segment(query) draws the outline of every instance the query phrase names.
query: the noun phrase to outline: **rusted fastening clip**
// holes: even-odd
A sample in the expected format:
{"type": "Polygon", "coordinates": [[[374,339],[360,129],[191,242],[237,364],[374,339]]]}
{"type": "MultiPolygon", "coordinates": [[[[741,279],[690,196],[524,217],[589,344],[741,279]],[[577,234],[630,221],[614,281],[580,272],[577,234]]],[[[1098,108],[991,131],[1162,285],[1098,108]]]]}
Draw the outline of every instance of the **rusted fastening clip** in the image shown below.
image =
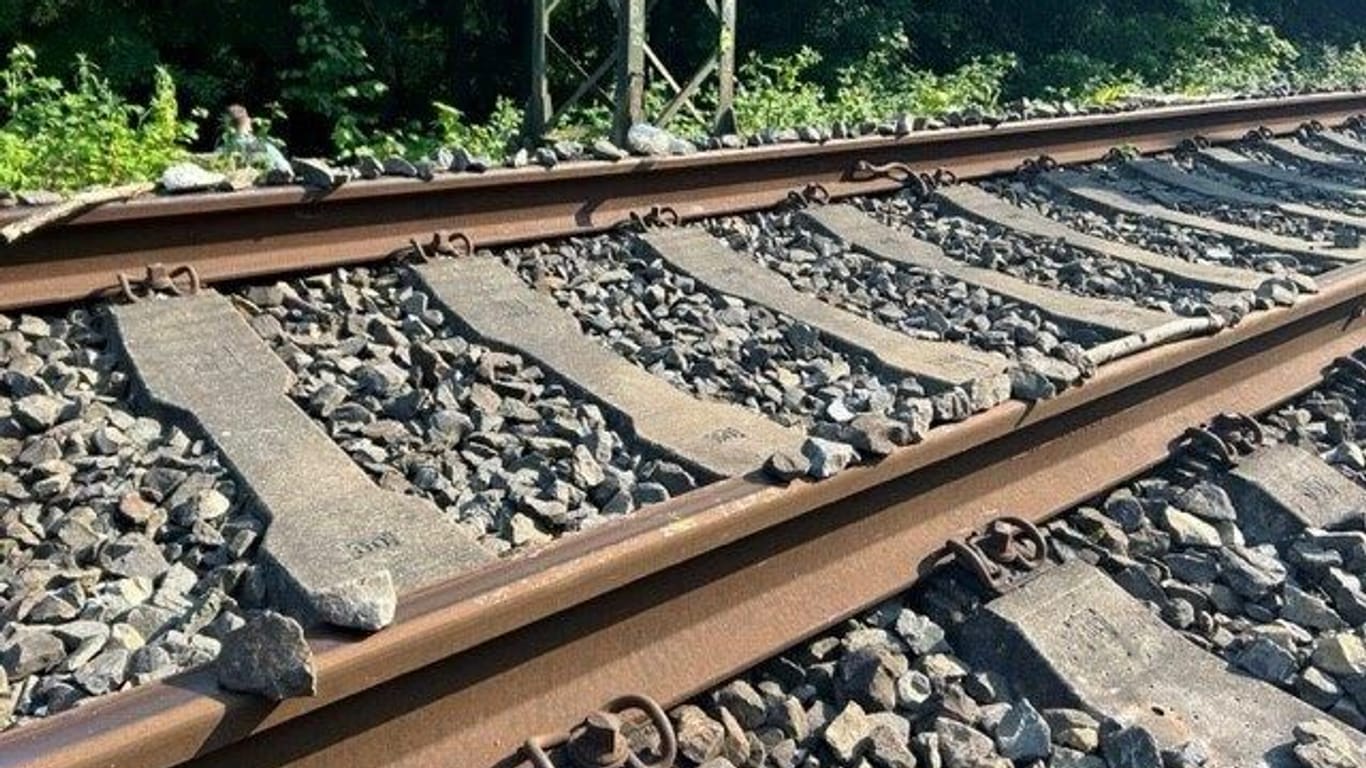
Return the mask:
{"type": "Polygon", "coordinates": [[[826,205],[832,200],[831,195],[826,187],[818,183],[810,183],[800,190],[792,190],[788,192],[787,201],[795,207],[803,208],[809,205],[826,205]]]}
{"type": "Polygon", "coordinates": [[[1179,143],[1175,151],[1178,155],[1184,155],[1195,154],[1201,150],[1208,149],[1211,145],[1208,139],[1202,135],[1197,135],[1190,138],[1184,139],[1179,143]]]}
{"type": "Polygon", "coordinates": [[[1045,172],[1056,170],[1059,166],[1056,160],[1047,154],[1043,154],[1036,158],[1027,158],[1020,163],[1016,170],[1017,175],[1030,176],[1045,172]]]}
{"type": "Polygon", "coordinates": [[[458,231],[436,231],[427,243],[414,238],[409,239],[407,248],[401,248],[393,253],[400,258],[407,258],[417,263],[426,263],[432,260],[436,254],[445,256],[464,257],[472,256],[475,251],[474,242],[466,233],[458,231]]]}
{"type": "Polygon", "coordinates": [[[1244,414],[1219,414],[1204,426],[1189,428],[1175,443],[1172,450],[1175,471],[1179,474],[1194,478],[1236,466],[1241,458],[1265,444],[1266,438],[1262,425],[1254,419],[1244,414]]]}
{"type": "Polygon", "coordinates": [[[671,723],[660,705],[653,699],[644,695],[624,695],[609,702],[603,710],[593,712],[579,725],[566,734],[540,735],[527,740],[521,751],[535,768],[555,768],[547,752],[563,746],[571,764],[579,768],[671,768],[677,756],[677,736],[671,723]],[[659,758],[653,762],[646,762],[632,751],[627,737],[623,731],[624,722],[621,714],[629,710],[640,710],[646,714],[660,737],[659,758]]]}
{"type": "Polygon", "coordinates": [[[626,219],[618,223],[615,228],[619,230],[644,232],[652,230],[678,227],[681,222],[681,217],[675,209],[669,206],[660,206],[656,205],[644,213],[637,211],[631,211],[626,219]]]}
{"type": "Polygon", "coordinates": [[[1003,516],[992,521],[983,529],[970,533],[960,539],[949,539],[947,547],[956,560],[975,574],[983,586],[998,595],[1005,594],[1036,575],[1047,562],[1047,543],[1041,531],[1030,521],[1014,516],[1003,516]]]}
{"type": "Polygon", "coordinates": [[[1366,363],[1353,356],[1344,356],[1336,359],[1325,376],[1325,387],[1329,393],[1352,399],[1359,397],[1366,389],[1366,363]]]}
{"type": "Polygon", "coordinates": [[[117,279],[122,298],[130,304],[160,292],[178,296],[194,295],[200,292],[201,282],[196,269],[192,266],[187,264],[170,267],[158,262],[146,266],[146,276],[142,278],[130,277],[127,273],[118,272],[117,279]]]}
{"type": "Polygon", "coordinates": [[[1109,149],[1103,157],[1102,161],[1108,163],[1125,163],[1139,156],[1140,152],[1137,148],[1131,145],[1123,145],[1121,146],[1114,146],[1109,149]]]}
{"type": "Polygon", "coordinates": [[[849,172],[850,179],[857,181],[864,181],[880,178],[886,178],[901,184],[918,198],[928,197],[932,189],[932,181],[928,175],[919,174],[907,164],[900,162],[894,162],[883,164],[874,164],[860,159],[849,172]]]}

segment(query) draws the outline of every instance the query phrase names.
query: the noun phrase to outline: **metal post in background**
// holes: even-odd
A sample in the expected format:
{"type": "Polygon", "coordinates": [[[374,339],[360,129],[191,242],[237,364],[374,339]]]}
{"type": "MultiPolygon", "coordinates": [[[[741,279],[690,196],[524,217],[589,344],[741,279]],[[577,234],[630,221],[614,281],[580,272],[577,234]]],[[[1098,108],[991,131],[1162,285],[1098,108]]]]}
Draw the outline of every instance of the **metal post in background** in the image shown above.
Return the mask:
{"type": "Polygon", "coordinates": [[[675,79],[647,41],[648,17],[660,0],[598,0],[613,10],[616,38],[610,54],[590,72],[554,38],[552,19],[556,8],[574,0],[533,0],[531,63],[532,81],[526,121],[526,135],[535,141],[543,138],[566,113],[594,91],[613,105],[612,139],[621,145],[631,125],[650,119],[664,127],[684,108],[697,122],[708,124],[717,133],[735,132],[733,109],[735,82],[735,59],[737,0],[701,0],[719,22],[716,48],[684,84],[675,79]],[[552,52],[568,62],[583,80],[571,96],[556,108],[550,89],[549,57],[552,52]],[[647,116],[645,107],[646,79],[651,68],[673,92],[672,98],[658,114],[647,116]],[[708,121],[693,101],[713,73],[718,78],[714,113],[708,121]],[[602,83],[609,74],[614,74],[615,88],[609,94],[602,83]]]}
{"type": "Polygon", "coordinates": [[[646,25],[646,9],[645,0],[616,0],[618,21],[617,58],[618,64],[615,94],[616,106],[613,128],[613,139],[619,146],[624,145],[629,127],[644,120],[646,25]]]}

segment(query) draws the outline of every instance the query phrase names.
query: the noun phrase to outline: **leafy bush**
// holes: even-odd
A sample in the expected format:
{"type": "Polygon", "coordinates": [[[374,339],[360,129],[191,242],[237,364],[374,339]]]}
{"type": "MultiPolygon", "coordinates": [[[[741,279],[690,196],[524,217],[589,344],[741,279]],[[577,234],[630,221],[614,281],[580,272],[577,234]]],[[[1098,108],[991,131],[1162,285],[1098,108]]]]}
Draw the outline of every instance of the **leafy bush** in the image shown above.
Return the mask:
{"type": "Polygon", "coordinates": [[[975,107],[985,110],[995,107],[999,101],[1004,78],[1017,66],[1014,56],[999,55],[971,61],[955,71],[942,75],[911,67],[909,41],[903,33],[884,38],[860,61],[839,71],[832,112],[840,119],[848,121],[879,120],[899,113],[931,116],[975,107]]]}
{"type": "Polygon", "coordinates": [[[504,156],[520,136],[525,118],[524,113],[511,99],[500,96],[487,122],[480,124],[467,123],[465,116],[459,109],[438,101],[433,105],[437,112],[436,125],[439,144],[451,147],[462,147],[473,154],[499,158],[504,156]]]}
{"type": "Polygon", "coordinates": [[[744,131],[755,131],[767,128],[781,129],[827,122],[828,111],[823,90],[819,85],[806,79],[806,74],[822,60],[821,55],[809,47],[803,47],[789,56],[762,57],[754,53],[742,64],[738,73],[734,110],[739,128],[744,131]]]}
{"type": "Polygon", "coordinates": [[[344,157],[351,155],[366,142],[378,119],[373,110],[375,101],[388,91],[387,85],[374,77],[375,71],[361,37],[360,26],[342,24],[336,21],[325,0],[306,0],[290,9],[302,26],[296,45],[305,66],[283,72],[284,87],[282,93],[285,98],[302,105],[304,109],[331,121],[331,143],[344,157]]]}
{"type": "Polygon", "coordinates": [[[1293,44],[1279,36],[1273,27],[1243,16],[1222,16],[1208,31],[1200,43],[1180,51],[1173,64],[1167,87],[1184,93],[1195,94],[1260,90],[1286,83],[1299,53],[1293,44]]]}
{"type": "Polygon", "coordinates": [[[5,69],[0,71],[4,102],[0,115],[0,187],[66,190],[151,179],[185,154],[184,145],[195,138],[194,124],[180,120],[173,79],[165,69],[156,68],[149,103],[144,108],[127,103],[111,89],[96,67],[83,56],[77,58],[71,83],[37,74],[35,50],[21,44],[10,51],[5,69]]]}
{"type": "Polygon", "coordinates": [[[1338,89],[1357,89],[1366,87],[1366,50],[1359,43],[1345,49],[1329,46],[1322,47],[1305,56],[1301,67],[1295,78],[1297,84],[1308,87],[1338,89]]]}

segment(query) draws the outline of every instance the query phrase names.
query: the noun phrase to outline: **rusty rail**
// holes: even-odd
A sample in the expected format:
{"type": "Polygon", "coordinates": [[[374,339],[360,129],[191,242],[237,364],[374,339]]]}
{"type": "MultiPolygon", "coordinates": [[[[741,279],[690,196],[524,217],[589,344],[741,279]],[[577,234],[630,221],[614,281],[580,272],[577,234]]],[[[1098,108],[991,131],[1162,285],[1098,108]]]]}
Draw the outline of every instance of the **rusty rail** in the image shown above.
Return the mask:
{"type": "MultiPolygon", "coordinates": [[[[692,156],[609,163],[566,164],[549,171],[537,168],[442,176],[430,182],[401,179],[349,183],[325,195],[290,187],[182,197],[155,197],[105,205],[0,249],[0,310],[81,299],[116,288],[118,273],[141,274],[153,263],[190,265],[207,282],[374,261],[436,232],[459,232],[481,246],[601,231],[658,207],[672,208],[686,219],[756,210],[780,204],[791,194],[819,184],[833,199],[896,189],[897,179],[855,172],[859,165],[901,164],[918,173],[946,169],[964,179],[1011,171],[1024,159],[1047,153],[1061,163],[1094,160],[1121,143],[1146,152],[1168,149],[1197,133],[1215,141],[1242,139],[1250,126],[1263,126],[1282,135],[1310,120],[1333,124],[1366,110],[1366,93],[1342,93],[1171,107],[1110,115],[1093,115],[918,133],[901,138],[871,138],[704,153],[692,156]]],[[[25,213],[0,210],[0,227],[25,213]]]]}
{"type": "Polygon", "coordinates": [[[338,636],[317,637],[319,696],[272,704],[215,690],[211,674],[193,672],[116,695],[0,737],[0,766],[91,768],[98,766],[410,766],[445,764],[453,754],[468,768],[506,767],[523,737],[557,730],[624,691],[639,691],[674,704],[905,586],[939,554],[940,543],[1005,511],[1038,521],[1151,467],[1167,455],[1168,442],[1186,427],[1227,411],[1260,412],[1314,385],[1324,365],[1366,344],[1366,264],[1342,270],[1325,280],[1324,291],[1294,307],[1257,315],[1221,335],[1173,344],[1107,366],[1086,386],[1032,407],[1013,402],[964,423],[934,431],[925,443],[900,451],[878,465],[848,472],[829,481],[780,489],[739,480],[704,489],[609,527],[563,541],[534,556],[504,562],[407,599],[395,626],[360,643],[338,636]],[[1086,472],[1057,472],[1057,467],[1082,465],[1086,472]]]}
{"type": "Polygon", "coordinates": [[[674,704],[899,590],[939,556],[942,542],[1006,512],[1037,522],[1161,462],[1173,437],[1223,411],[1262,411],[1316,384],[1321,368],[1366,344],[1366,264],[1321,277],[1321,292],[1290,308],[1261,313],[1218,335],[1175,343],[1106,366],[1084,386],[1030,407],[1015,401],[961,424],[936,429],[925,442],[825,482],[777,488],[745,480],[726,481],[653,508],[619,523],[564,540],[530,556],[501,562],[403,600],[396,625],[362,642],[338,634],[313,637],[319,675],[319,696],[274,704],[218,690],[209,672],[192,672],[127,691],[0,736],[0,768],[40,765],[67,768],[138,766],[408,766],[456,764],[469,768],[506,768],[527,735],[563,731],[580,716],[625,692],[641,692],[667,704],[674,704]],[[1083,466],[1087,471],[1057,472],[1059,466],[1083,466]]]}

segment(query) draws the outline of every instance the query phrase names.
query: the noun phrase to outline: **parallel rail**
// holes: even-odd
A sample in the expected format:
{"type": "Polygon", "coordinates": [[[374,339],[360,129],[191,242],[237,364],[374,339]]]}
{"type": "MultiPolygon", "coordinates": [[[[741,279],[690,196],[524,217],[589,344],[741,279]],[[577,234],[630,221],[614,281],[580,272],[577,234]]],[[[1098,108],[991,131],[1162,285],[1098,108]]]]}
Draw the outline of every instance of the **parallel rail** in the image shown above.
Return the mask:
{"type": "MultiPolygon", "coordinates": [[[[965,179],[1012,171],[1025,159],[1047,153],[1062,164],[1098,159],[1114,146],[1127,145],[1148,153],[1168,149],[1197,134],[1216,141],[1237,139],[1258,125],[1284,134],[1313,119],[1330,125],[1366,111],[1366,93],[1340,93],[1169,107],[1112,115],[1092,115],[917,133],[901,138],[874,137],[815,144],[785,145],[618,163],[576,163],[547,170],[536,168],[441,176],[430,182],[396,179],[349,183],[325,195],[290,187],[173,198],[155,197],[102,206],[0,249],[0,310],[82,299],[117,288],[117,274],[142,275],[150,263],[189,264],[207,281],[247,278],[377,260],[439,232],[461,232],[479,247],[603,231],[659,206],[673,208],[684,220],[769,208],[815,184],[836,198],[894,190],[897,180],[858,173],[858,164],[902,163],[919,173],[944,168],[965,179]]],[[[0,213],[0,227],[25,213],[17,209],[0,213]]]]}
{"type": "MultiPolygon", "coordinates": [[[[884,597],[899,592],[938,557],[943,540],[1006,512],[1041,521],[1165,459],[1171,438],[1223,411],[1263,411],[1313,386],[1329,362],[1366,345],[1366,267],[1358,264],[1320,278],[1321,291],[1288,308],[1259,313],[1215,336],[1175,343],[1107,365],[1084,386],[1032,405],[1012,402],[958,425],[935,429],[926,441],[828,481],[777,488],[754,479],[725,481],[526,556],[499,563],[404,599],[395,625],[361,642],[339,634],[314,637],[320,695],[272,704],[219,691],[209,671],[192,672],[125,692],[0,736],[0,766],[344,766],[456,764],[476,768],[512,765],[521,740],[534,733],[564,731],[587,711],[624,692],[642,691],[665,703],[677,703],[884,597]]],[[[839,196],[890,186],[891,181],[839,182],[819,174],[862,161],[909,160],[916,167],[948,166],[962,177],[1012,169],[1025,157],[1047,153],[1062,161],[1096,158],[1115,142],[1159,150],[1195,133],[1234,139],[1259,122],[1285,132],[1310,119],[1333,120],[1366,108],[1366,95],[1239,103],[1231,115],[1205,107],[1165,110],[1167,125],[1151,113],[1049,122],[1054,133],[1035,125],[931,134],[897,142],[860,141],[861,155],[841,145],[763,150],[750,168],[728,156],[660,161],[658,176],[637,165],[498,174],[430,183],[378,182],[417,194],[390,234],[351,241],[321,225],[309,235],[328,240],[332,253],[315,261],[280,255],[265,235],[240,261],[266,260],[260,271],[214,273],[208,265],[234,245],[205,236],[203,262],[184,252],[165,261],[192,261],[209,280],[332,264],[354,252],[371,259],[407,240],[402,227],[430,227],[437,203],[485,207],[511,200],[521,178],[526,209],[505,208],[505,224],[525,215],[526,228],[497,236],[491,218],[454,218],[455,227],[484,243],[579,231],[535,196],[570,192],[556,175],[585,173],[576,195],[618,176],[641,186],[614,201],[674,205],[687,217],[772,204],[814,179],[839,196]],[[759,180],[751,193],[737,191],[746,172],[759,180]],[[693,189],[668,188],[664,179],[692,179],[693,189]],[[968,148],[1003,142],[976,160],[968,148]],[[782,156],[814,173],[786,170],[782,156]],[[646,197],[655,185],[674,197],[646,197]],[[468,187],[485,189],[489,195],[455,193],[468,187]]],[[[34,239],[84,236],[93,247],[105,226],[131,234],[142,220],[145,244],[155,246],[158,227],[178,218],[181,232],[206,232],[195,206],[222,205],[208,218],[275,216],[294,221],[307,206],[293,199],[252,207],[251,199],[298,194],[272,191],[200,200],[156,200],[96,211],[34,239]]],[[[344,187],[317,208],[361,215],[370,189],[344,187]]],[[[79,269],[113,253],[46,262],[73,283],[95,277],[79,269]]],[[[0,266],[0,282],[30,274],[43,259],[35,250],[27,264],[0,266]]],[[[375,197],[370,203],[398,215],[400,198],[375,197]]],[[[13,285],[2,282],[0,302],[17,300],[13,285]]],[[[583,228],[608,226],[606,219],[590,218],[583,228]]]]}

